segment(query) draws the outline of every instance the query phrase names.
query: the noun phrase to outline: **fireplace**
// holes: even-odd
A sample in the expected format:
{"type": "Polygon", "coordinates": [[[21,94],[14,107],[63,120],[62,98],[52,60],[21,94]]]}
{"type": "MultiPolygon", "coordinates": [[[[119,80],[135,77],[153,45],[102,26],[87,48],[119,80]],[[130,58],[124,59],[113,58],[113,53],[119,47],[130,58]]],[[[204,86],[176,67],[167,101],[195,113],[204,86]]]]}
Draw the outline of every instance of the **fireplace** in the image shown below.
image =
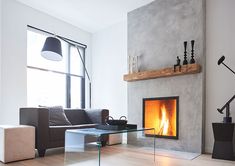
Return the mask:
{"type": "Polygon", "coordinates": [[[179,97],[177,96],[173,96],[171,97],[148,98],[144,98],[143,101],[143,127],[148,128],[155,128],[155,134],[151,131],[147,131],[145,134],[149,136],[153,136],[163,138],[178,139],[178,121],[179,101],[179,97]]]}

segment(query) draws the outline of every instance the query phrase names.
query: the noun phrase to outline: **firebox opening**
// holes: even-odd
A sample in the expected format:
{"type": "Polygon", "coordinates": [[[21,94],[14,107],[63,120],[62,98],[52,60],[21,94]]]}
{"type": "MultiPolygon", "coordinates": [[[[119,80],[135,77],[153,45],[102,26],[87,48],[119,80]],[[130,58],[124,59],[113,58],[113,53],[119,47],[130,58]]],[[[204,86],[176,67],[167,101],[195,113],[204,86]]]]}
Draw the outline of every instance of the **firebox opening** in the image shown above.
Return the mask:
{"type": "Polygon", "coordinates": [[[145,134],[149,136],[152,136],[165,138],[178,139],[178,119],[179,97],[177,96],[172,96],[174,97],[169,97],[151,98],[147,98],[143,99],[143,127],[148,128],[155,128],[155,133],[152,131],[146,131],[145,134]]]}

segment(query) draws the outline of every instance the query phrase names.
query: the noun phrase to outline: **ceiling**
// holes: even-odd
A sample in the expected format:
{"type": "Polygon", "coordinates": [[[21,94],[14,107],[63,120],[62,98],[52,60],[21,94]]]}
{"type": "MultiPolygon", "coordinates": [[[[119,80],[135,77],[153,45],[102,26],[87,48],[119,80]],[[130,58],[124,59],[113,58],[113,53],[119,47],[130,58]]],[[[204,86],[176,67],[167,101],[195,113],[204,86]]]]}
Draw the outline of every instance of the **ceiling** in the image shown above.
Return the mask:
{"type": "Polygon", "coordinates": [[[40,11],[69,23],[86,31],[93,33],[112,25],[113,25],[125,19],[128,12],[154,1],[155,0],[16,0],[18,1],[40,11]]]}

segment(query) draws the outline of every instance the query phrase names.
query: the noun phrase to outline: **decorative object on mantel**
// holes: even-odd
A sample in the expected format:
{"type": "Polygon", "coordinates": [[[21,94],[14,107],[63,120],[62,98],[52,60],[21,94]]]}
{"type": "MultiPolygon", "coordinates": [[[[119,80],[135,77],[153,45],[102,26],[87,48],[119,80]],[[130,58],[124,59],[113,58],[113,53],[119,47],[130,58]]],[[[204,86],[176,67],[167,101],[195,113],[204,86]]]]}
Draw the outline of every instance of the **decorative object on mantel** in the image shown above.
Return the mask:
{"type": "Polygon", "coordinates": [[[174,73],[176,71],[176,67],[179,66],[179,71],[181,71],[181,66],[180,61],[181,61],[178,55],[177,57],[177,62],[174,66],[174,73]]]}
{"type": "Polygon", "coordinates": [[[192,46],[191,55],[190,64],[194,64],[195,63],[194,54],[194,45],[195,41],[193,40],[191,40],[191,48],[192,46]]]}
{"type": "Polygon", "coordinates": [[[128,56],[128,72],[129,74],[132,73],[132,56],[128,56]]]}
{"type": "Polygon", "coordinates": [[[137,55],[133,56],[128,56],[128,65],[129,73],[134,73],[139,72],[139,59],[140,55],[137,55]]]}
{"type": "Polygon", "coordinates": [[[127,74],[123,76],[124,81],[134,81],[143,80],[159,78],[164,77],[178,76],[180,75],[193,74],[200,73],[201,71],[201,66],[198,64],[187,64],[189,65],[184,65],[181,67],[181,71],[178,71],[174,72],[174,68],[173,67],[163,68],[165,69],[154,70],[138,72],[138,73],[127,74]]]}
{"type": "Polygon", "coordinates": [[[186,52],[187,48],[187,41],[184,41],[184,58],[183,65],[187,65],[188,64],[187,57],[187,50],[186,52]]]}

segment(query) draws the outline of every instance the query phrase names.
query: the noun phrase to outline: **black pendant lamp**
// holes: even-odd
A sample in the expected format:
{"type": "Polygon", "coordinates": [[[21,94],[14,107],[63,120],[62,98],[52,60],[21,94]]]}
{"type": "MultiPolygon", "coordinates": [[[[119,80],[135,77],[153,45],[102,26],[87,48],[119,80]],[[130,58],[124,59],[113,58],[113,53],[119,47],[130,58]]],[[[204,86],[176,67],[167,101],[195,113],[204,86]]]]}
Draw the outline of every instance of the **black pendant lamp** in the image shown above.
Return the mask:
{"type": "Polygon", "coordinates": [[[61,61],[63,57],[62,56],[62,51],[61,44],[60,40],[54,37],[47,37],[41,52],[42,57],[43,57],[49,60],[56,61],[61,61]]]}

